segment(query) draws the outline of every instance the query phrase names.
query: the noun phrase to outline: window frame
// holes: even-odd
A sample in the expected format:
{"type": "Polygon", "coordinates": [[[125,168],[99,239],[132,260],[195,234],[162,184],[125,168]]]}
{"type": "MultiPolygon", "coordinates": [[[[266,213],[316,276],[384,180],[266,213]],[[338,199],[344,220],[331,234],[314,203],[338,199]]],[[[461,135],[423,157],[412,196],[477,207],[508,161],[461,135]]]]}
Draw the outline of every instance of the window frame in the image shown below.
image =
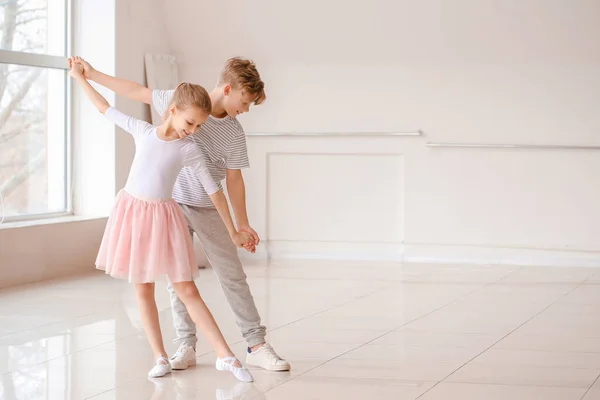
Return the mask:
{"type": "MultiPolygon", "coordinates": [[[[64,179],[65,184],[64,188],[65,210],[61,211],[53,211],[42,213],[31,213],[20,215],[9,216],[5,215],[6,203],[5,198],[0,206],[0,218],[4,223],[28,221],[43,220],[47,219],[74,215],[73,204],[73,183],[72,174],[73,168],[72,164],[73,160],[72,145],[72,86],[68,74],[69,69],[68,64],[68,56],[58,56],[0,49],[0,63],[42,68],[62,70],[67,73],[64,90],[65,90],[64,119],[65,132],[64,149],[65,158],[64,179]]],[[[72,12],[72,0],[65,0],[65,19],[66,23],[65,46],[65,50],[67,54],[71,54],[72,50],[72,31],[73,27],[72,12]]]]}

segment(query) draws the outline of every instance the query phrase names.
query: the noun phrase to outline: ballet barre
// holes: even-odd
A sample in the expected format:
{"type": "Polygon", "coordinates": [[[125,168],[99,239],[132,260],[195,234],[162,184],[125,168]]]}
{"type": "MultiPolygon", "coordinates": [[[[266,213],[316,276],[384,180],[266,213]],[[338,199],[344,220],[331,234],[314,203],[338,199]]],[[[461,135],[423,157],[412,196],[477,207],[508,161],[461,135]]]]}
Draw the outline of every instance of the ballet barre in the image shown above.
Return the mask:
{"type": "Polygon", "coordinates": [[[482,148],[495,149],[493,148],[502,149],[532,149],[555,150],[600,150],[600,145],[596,146],[578,145],[546,145],[524,144],[495,144],[473,143],[443,143],[430,142],[426,143],[426,147],[449,148],[482,148]]]}
{"type": "Polygon", "coordinates": [[[287,133],[279,132],[247,132],[245,136],[262,137],[338,137],[403,137],[401,136],[412,137],[421,136],[423,132],[417,131],[412,132],[285,132],[287,133]]]}

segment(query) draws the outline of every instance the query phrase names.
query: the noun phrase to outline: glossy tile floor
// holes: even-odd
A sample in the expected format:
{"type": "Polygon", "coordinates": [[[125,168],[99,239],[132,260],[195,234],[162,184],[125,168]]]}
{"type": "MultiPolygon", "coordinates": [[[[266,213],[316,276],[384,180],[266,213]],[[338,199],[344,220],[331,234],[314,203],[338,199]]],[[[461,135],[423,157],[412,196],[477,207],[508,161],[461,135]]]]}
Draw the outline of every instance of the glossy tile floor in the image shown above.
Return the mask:
{"type": "MultiPolygon", "coordinates": [[[[286,374],[254,370],[255,384],[237,383],[231,374],[214,371],[214,356],[203,341],[199,342],[197,367],[152,382],[145,377],[153,358],[141,329],[132,286],[99,273],[0,291],[0,400],[67,399],[267,399],[298,400],[318,399],[529,400],[600,400],[600,269],[369,263],[322,261],[280,261],[246,266],[251,286],[274,348],[291,362],[294,370],[286,374]]],[[[211,269],[203,271],[197,282],[204,297],[237,354],[243,358],[245,347],[211,269]]],[[[170,353],[176,350],[166,287],[162,283],[157,290],[162,326],[170,353]]]]}

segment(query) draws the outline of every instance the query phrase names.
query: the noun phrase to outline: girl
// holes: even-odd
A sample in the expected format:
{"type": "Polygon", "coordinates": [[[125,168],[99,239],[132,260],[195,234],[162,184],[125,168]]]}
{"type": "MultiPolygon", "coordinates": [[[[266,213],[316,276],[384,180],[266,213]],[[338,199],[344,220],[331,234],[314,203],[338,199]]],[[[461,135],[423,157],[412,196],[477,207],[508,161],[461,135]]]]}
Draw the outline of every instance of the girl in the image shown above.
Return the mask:
{"type": "Polygon", "coordinates": [[[211,112],[210,97],[201,86],[183,83],[176,89],[168,115],[160,126],[153,126],[143,121],[127,116],[113,108],[84,78],[82,65],[69,58],[70,75],[82,86],[87,96],[100,112],[135,138],[136,152],[125,188],[118,193],[114,207],[108,221],[96,263],[98,269],[104,270],[113,277],[127,279],[134,284],[142,321],[157,363],[147,375],[153,378],[160,377],[172,372],[164,347],[154,295],[155,280],[161,276],[167,275],[179,297],[185,304],[194,322],[206,337],[217,354],[216,369],[231,371],[239,380],[248,382],[253,381],[252,375],[235,357],[192,281],[199,274],[195,263],[192,243],[184,216],[171,196],[178,173],[182,167],[189,166],[193,168],[209,194],[226,225],[232,240],[239,247],[250,246],[253,240],[249,234],[235,230],[224,194],[215,183],[205,165],[203,155],[193,143],[184,139],[190,134],[197,131],[211,112]]]}

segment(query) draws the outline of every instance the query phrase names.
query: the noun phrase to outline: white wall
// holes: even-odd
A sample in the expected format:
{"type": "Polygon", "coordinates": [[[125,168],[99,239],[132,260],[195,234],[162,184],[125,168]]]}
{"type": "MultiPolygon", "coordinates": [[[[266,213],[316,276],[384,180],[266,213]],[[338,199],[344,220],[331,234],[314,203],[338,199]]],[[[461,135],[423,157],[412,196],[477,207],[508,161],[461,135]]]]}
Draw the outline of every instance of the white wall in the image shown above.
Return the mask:
{"type": "MultiPolygon", "coordinates": [[[[425,148],[425,141],[466,141],[490,143],[598,144],[600,94],[600,48],[594,40],[600,36],[600,3],[590,0],[523,0],[517,3],[500,0],[446,0],[347,2],[310,0],[297,3],[258,0],[222,2],[116,0],[115,4],[86,0],[77,4],[115,7],[115,38],[96,36],[114,43],[114,52],[105,55],[96,45],[81,49],[81,55],[123,77],[144,82],[143,57],[144,52],[173,52],[180,60],[182,78],[211,87],[225,59],[236,54],[256,59],[267,86],[269,101],[241,119],[248,132],[366,132],[423,130],[424,138],[249,137],[252,168],[246,173],[250,218],[274,255],[314,257],[392,258],[577,265],[600,265],[600,186],[597,179],[600,163],[598,152],[522,150],[446,150],[425,148]],[[314,180],[307,179],[306,167],[314,180]]],[[[46,225],[0,228],[0,287],[92,270],[106,217],[46,225]]],[[[79,163],[73,179],[79,182],[76,205],[84,215],[106,215],[115,191],[124,185],[133,154],[133,144],[129,137],[94,117],[73,125],[79,163]],[[101,129],[108,137],[89,141],[101,129]],[[109,188],[95,193],[93,187],[109,188]]],[[[116,106],[137,117],[149,117],[148,108],[117,97],[116,106]]],[[[90,13],[98,24],[102,15],[90,13]]]]}
{"type": "MultiPolygon", "coordinates": [[[[94,270],[94,264],[108,214],[116,192],[125,184],[134,152],[133,142],[127,134],[117,129],[95,110],[83,97],[79,89],[75,89],[73,95],[73,140],[75,196],[74,206],[78,216],[39,224],[23,223],[0,225],[0,288],[13,285],[54,278],[75,273],[94,270]]],[[[158,0],[119,0],[109,1],[83,0],[74,2],[75,32],[73,39],[74,52],[86,58],[101,71],[140,82],[145,80],[143,56],[146,52],[170,53],[169,41],[162,17],[162,2],[158,0]]],[[[109,101],[128,114],[141,118],[149,118],[149,108],[115,96],[107,91],[102,91],[109,101]]]]}
{"type": "MultiPolygon", "coordinates": [[[[169,54],[171,49],[166,23],[163,17],[163,0],[117,0],[116,5],[116,38],[116,76],[145,84],[144,54],[148,53],[169,54]]],[[[133,141],[127,133],[120,130],[116,140],[116,191],[120,190],[125,185],[135,150],[133,141]]],[[[150,107],[118,96],[115,105],[126,114],[139,118],[150,121],[150,107]]]]}
{"type": "Polygon", "coordinates": [[[249,133],[424,131],[423,138],[248,138],[253,169],[247,173],[251,220],[271,241],[272,250],[283,255],[350,257],[394,257],[403,252],[406,260],[455,260],[570,265],[600,265],[600,188],[597,177],[600,170],[600,151],[428,149],[424,142],[524,143],[529,144],[599,144],[600,122],[600,46],[600,3],[592,0],[524,0],[520,1],[490,0],[383,0],[357,3],[329,0],[297,2],[197,2],[189,0],[165,7],[173,52],[181,60],[181,78],[211,87],[225,58],[239,54],[256,60],[268,90],[268,102],[240,119],[249,133]],[[340,156],[321,153],[350,153],[344,160],[371,176],[366,181],[355,168],[347,172],[357,178],[335,181],[342,174],[340,156]],[[312,173],[313,182],[302,176],[302,168],[315,165],[322,166],[312,173]],[[360,220],[359,209],[372,219],[393,216],[390,221],[360,220]],[[304,158],[294,155],[273,159],[273,153],[306,153],[304,158]],[[381,185],[389,185],[391,198],[381,194],[381,185]],[[370,204],[364,197],[374,188],[370,204]],[[351,231],[356,232],[356,240],[347,239],[351,231]]]}

